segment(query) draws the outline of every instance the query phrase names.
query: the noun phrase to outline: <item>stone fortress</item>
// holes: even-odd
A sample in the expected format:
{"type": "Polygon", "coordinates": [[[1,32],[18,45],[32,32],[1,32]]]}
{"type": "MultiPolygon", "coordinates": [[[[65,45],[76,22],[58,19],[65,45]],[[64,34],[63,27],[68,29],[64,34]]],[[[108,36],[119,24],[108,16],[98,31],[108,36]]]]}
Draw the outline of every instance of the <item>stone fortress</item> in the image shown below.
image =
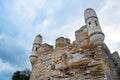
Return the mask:
{"type": "Polygon", "coordinates": [[[30,61],[32,66],[32,70],[30,78],[30,80],[120,80],[120,58],[118,54],[118,52],[114,51],[116,52],[111,53],[108,48],[104,42],[105,35],[104,34],[101,29],[99,21],[95,11],[93,9],[89,8],[85,10],[84,15],[85,21],[85,25],[80,28],[79,30],[75,31],[75,42],[74,40],[71,44],[70,41],[70,39],[62,37],[60,37],[56,39],[55,48],[52,46],[46,43],[42,43],[42,37],[41,35],[37,35],[34,40],[32,51],[30,57],[30,61]]]}

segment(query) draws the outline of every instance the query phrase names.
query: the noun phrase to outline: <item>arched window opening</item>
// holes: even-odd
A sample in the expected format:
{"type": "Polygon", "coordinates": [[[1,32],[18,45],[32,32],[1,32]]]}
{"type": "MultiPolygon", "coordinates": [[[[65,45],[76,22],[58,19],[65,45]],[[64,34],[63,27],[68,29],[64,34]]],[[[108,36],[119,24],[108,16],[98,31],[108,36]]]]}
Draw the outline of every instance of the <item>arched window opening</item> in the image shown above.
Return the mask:
{"type": "Polygon", "coordinates": [[[92,25],[90,21],[89,23],[89,27],[92,28],[92,25]]]}
{"type": "Polygon", "coordinates": [[[97,21],[96,20],[95,23],[97,27],[98,25],[97,21]]]}
{"type": "Polygon", "coordinates": [[[35,50],[36,52],[37,50],[37,46],[35,50]]]}
{"type": "Polygon", "coordinates": [[[89,22],[89,27],[91,24],[91,22],[89,22]]]}

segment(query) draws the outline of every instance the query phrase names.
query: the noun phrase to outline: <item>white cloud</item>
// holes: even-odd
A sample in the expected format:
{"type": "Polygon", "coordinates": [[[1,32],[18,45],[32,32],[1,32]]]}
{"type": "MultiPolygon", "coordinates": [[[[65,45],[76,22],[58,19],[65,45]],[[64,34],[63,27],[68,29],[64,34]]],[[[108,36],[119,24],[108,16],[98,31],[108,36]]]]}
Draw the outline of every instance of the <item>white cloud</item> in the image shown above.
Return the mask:
{"type": "Polygon", "coordinates": [[[119,17],[120,12],[119,8],[120,10],[120,4],[119,6],[120,0],[113,0],[115,1],[111,0],[106,0],[105,2],[106,4],[101,8],[99,12],[100,18],[99,17],[102,27],[103,31],[105,34],[105,42],[108,46],[110,48],[111,52],[116,51],[117,50],[120,54],[120,51],[118,47],[119,44],[120,46],[120,36],[119,38],[120,32],[120,24],[119,22],[120,16],[119,17]]]}
{"type": "Polygon", "coordinates": [[[45,1],[46,0],[34,0],[36,1],[32,0],[19,0],[15,1],[12,5],[11,10],[11,19],[15,22],[29,21],[29,22],[34,20],[37,14],[37,12],[41,10],[44,5],[45,1]]]}
{"type": "Polygon", "coordinates": [[[9,64],[10,63],[4,62],[0,59],[0,66],[1,64],[0,69],[0,73],[6,71],[14,71],[14,67],[9,64]]]}
{"type": "Polygon", "coordinates": [[[6,35],[4,34],[0,34],[0,40],[6,37],[6,35]]]}
{"type": "Polygon", "coordinates": [[[0,59],[0,79],[3,80],[7,80],[5,79],[10,80],[11,80],[12,76],[13,75],[15,71],[20,70],[21,70],[23,69],[15,65],[11,65],[13,64],[7,62],[0,59]]]}
{"type": "Polygon", "coordinates": [[[113,0],[115,1],[111,0],[105,0],[105,4],[102,8],[101,11],[103,12],[111,9],[116,8],[117,5],[117,8],[120,7],[119,4],[120,1],[118,0],[113,0]]]}

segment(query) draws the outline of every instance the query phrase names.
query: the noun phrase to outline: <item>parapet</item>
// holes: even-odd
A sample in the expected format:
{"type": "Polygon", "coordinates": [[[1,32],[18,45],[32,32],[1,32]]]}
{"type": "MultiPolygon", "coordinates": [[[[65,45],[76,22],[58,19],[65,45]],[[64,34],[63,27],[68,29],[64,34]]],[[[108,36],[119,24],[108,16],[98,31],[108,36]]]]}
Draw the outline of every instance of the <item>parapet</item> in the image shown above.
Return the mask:
{"type": "Polygon", "coordinates": [[[46,51],[50,51],[53,50],[53,46],[46,43],[44,43],[44,45],[43,43],[39,49],[39,53],[42,53],[46,51]]]}
{"type": "Polygon", "coordinates": [[[70,44],[70,39],[62,37],[60,37],[56,39],[55,49],[56,48],[61,47],[61,48],[66,46],[70,44]]]}
{"type": "Polygon", "coordinates": [[[46,43],[45,42],[42,46],[43,48],[52,49],[53,49],[53,46],[46,43]]]}
{"type": "Polygon", "coordinates": [[[83,26],[79,29],[80,30],[75,31],[75,37],[77,41],[82,41],[88,38],[88,33],[87,26],[85,25],[83,26]]]}

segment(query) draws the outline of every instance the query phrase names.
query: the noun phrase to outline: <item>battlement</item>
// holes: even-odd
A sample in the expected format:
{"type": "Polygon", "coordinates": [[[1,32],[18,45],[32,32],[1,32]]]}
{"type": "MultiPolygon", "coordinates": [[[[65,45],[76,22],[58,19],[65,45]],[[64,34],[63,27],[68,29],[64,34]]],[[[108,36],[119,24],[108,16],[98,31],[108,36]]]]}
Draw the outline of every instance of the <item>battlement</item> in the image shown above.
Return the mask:
{"type": "Polygon", "coordinates": [[[70,44],[70,39],[62,37],[60,37],[56,39],[55,48],[61,48],[66,46],[70,44]]]}
{"type": "Polygon", "coordinates": [[[86,25],[82,27],[78,30],[76,32],[75,30],[75,35],[76,41],[81,41],[81,42],[86,39],[88,39],[88,35],[87,26],[86,25]]]}

